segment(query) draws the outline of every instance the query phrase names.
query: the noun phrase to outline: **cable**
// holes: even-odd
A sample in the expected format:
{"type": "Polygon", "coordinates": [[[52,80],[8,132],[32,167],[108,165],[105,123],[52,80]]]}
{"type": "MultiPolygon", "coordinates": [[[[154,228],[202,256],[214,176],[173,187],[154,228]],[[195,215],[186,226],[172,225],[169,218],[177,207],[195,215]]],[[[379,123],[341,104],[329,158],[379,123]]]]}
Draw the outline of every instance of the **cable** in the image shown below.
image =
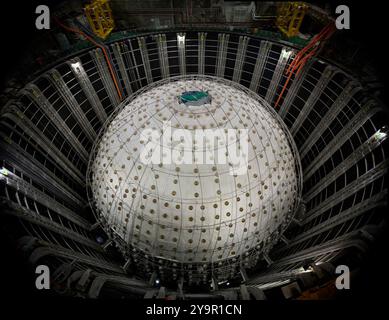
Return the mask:
{"type": "Polygon", "coordinates": [[[293,74],[295,74],[295,78],[297,78],[305,64],[313,57],[317,55],[323,46],[323,43],[330,38],[335,31],[335,27],[333,21],[324,27],[318,34],[314,36],[308,44],[303,49],[298,52],[293,60],[289,65],[284,74],[288,76],[281,91],[275,103],[274,108],[277,108],[284,93],[293,74]]]}

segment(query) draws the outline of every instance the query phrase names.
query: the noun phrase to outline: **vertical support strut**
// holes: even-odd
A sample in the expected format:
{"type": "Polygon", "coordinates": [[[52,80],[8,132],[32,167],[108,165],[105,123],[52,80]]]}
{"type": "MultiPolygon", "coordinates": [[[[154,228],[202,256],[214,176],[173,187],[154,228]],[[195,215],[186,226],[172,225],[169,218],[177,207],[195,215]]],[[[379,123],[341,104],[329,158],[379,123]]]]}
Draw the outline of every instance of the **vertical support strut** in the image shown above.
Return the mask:
{"type": "Polygon", "coordinates": [[[350,82],[340,94],[336,99],[333,104],[315,127],[314,129],[307,138],[300,149],[300,157],[303,158],[308,152],[312,147],[317,140],[324,132],[328,127],[335,119],[338,115],[340,111],[344,108],[351,99],[355,93],[361,89],[355,82],[350,82]]]}
{"type": "Polygon", "coordinates": [[[156,36],[156,40],[158,48],[159,59],[161,66],[161,72],[162,78],[167,78],[170,76],[169,67],[169,62],[168,58],[167,45],[166,34],[160,34],[156,36]]]}
{"type": "Polygon", "coordinates": [[[318,82],[312,91],[296,119],[291,128],[292,135],[296,134],[300,128],[302,124],[313,108],[316,103],[319,99],[322,93],[335,74],[335,72],[331,66],[327,66],[323,72],[318,82]]]}
{"type": "Polygon", "coordinates": [[[56,147],[54,143],[47,138],[32,122],[29,118],[25,117],[16,104],[13,104],[6,107],[2,116],[9,119],[15,123],[43,149],[60,165],[65,172],[66,172],[82,185],[84,182],[84,176],[76,166],[56,147]]]}
{"type": "MultiPolygon", "coordinates": [[[[91,228],[91,224],[86,220],[78,214],[68,208],[43,192],[31,184],[16,175],[12,173],[8,173],[7,178],[7,185],[17,190],[21,193],[31,198],[36,202],[57,213],[68,220],[76,224],[87,231],[91,228]]],[[[82,201],[76,204],[81,206],[83,205],[82,201]]]]}
{"type": "Polygon", "coordinates": [[[177,34],[177,41],[178,53],[179,61],[180,75],[186,75],[186,64],[185,49],[186,45],[185,38],[185,33],[180,33],[182,34],[177,34]],[[183,41],[179,41],[180,38],[184,40],[183,41]]]}
{"type": "Polygon", "coordinates": [[[386,139],[386,134],[384,138],[378,139],[375,133],[374,135],[357,148],[340,164],[331,171],[312,188],[304,195],[304,200],[309,201],[317,194],[322,190],[327,187],[330,183],[336,180],[340,175],[344,173],[359,161],[364,158],[367,154],[371,152],[376,148],[380,146],[382,142],[386,139]]]}
{"type": "Polygon", "coordinates": [[[276,67],[271,79],[269,88],[268,89],[266,94],[265,99],[268,103],[272,105],[277,88],[279,87],[282,76],[284,73],[285,68],[289,60],[289,59],[292,52],[293,51],[282,48],[276,67]]]}
{"type": "Polygon", "coordinates": [[[303,176],[305,180],[309,179],[314,173],[318,169],[333,155],[335,151],[339,149],[364,123],[375,114],[380,111],[376,104],[373,100],[369,100],[361,109],[341,130],[320,152],[312,162],[305,168],[303,176]]]}
{"type": "Polygon", "coordinates": [[[8,162],[18,170],[25,173],[37,183],[44,187],[45,189],[50,190],[61,198],[66,200],[67,199],[72,203],[81,206],[84,204],[79,195],[71,188],[35,159],[24,151],[20,146],[10,141],[0,133],[0,146],[4,156],[7,156],[8,162]]]}
{"type": "Polygon", "coordinates": [[[227,51],[229,39],[229,34],[223,34],[225,33],[221,34],[218,34],[218,49],[217,56],[216,75],[219,77],[224,77],[224,74],[226,62],[227,51]]]}
{"type": "Polygon", "coordinates": [[[377,194],[341,212],[335,216],[331,217],[326,220],[303,232],[297,235],[285,248],[293,246],[294,244],[299,243],[308,239],[325,231],[332,229],[338,225],[342,224],[374,208],[378,207],[382,207],[387,204],[386,197],[387,193],[387,189],[385,189],[377,194]]]}
{"type": "Polygon", "coordinates": [[[86,118],[85,114],[76,100],[74,96],[71,92],[60,74],[57,70],[54,69],[50,71],[46,77],[53,85],[59,93],[63,100],[69,107],[70,111],[75,115],[75,118],[78,122],[91,142],[95,142],[94,141],[96,137],[96,133],[88,119],[86,118]]]}
{"type": "Polygon", "coordinates": [[[309,60],[305,65],[299,75],[293,79],[292,83],[289,88],[280,108],[278,110],[279,114],[283,120],[285,118],[289,111],[289,109],[297,95],[297,94],[303,83],[307,74],[309,73],[309,71],[313,64],[313,60],[309,60]]]}
{"type": "Polygon", "coordinates": [[[389,161],[387,160],[382,162],[373,168],[357,178],[357,179],[347,185],[318,204],[307,213],[305,218],[302,222],[305,224],[324,213],[326,211],[334,207],[334,205],[346,199],[360,190],[364,188],[371,183],[387,174],[388,170],[389,161]]]}
{"type": "Polygon", "coordinates": [[[128,76],[125,63],[123,57],[123,52],[122,47],[123,43],[115,43],[111,45],[112,49],[118,65],[120,73],[121,74],[124,85],[127,95],[128,96],[132,94],[131,82],[128,76]]]}
{"type": "Polygon", "coordinates": [[[140,50],[142,60],[145,71],[147,83],[149,84],[153,82],[150,64],[149,60],[147,47],[145,38],[143,37],[137,37],[140,50]]]}
{"type": "Polygon", "coordinates": [[[97,251],[101,251],[101,247],[94,241],[78,232],[72,230],[59,223],[52,220],[51,219],[33,211],[25,208],[13,202],[9,201],[6,205],[6,210],[5,208],[4,213],[12,215],[36,225],[56,233],[67,238],[75,241],[81,244],[93,249],[97,251]]]}
{"type": "Polygon", "coordinates": [[[141,78],[138,67],[135,65],[137,65],[134,51],[131,41],[131,39],[129,39],[124,43],[127,45],[128,49],[125,54],[126,60],[128,64],[129,68],[129,72],[131,77],[133,81],[133,83],[136,88],[136,89],[140,89],[142,87],[141,78]]]}
{"type": "Polygon", "coordinates": [[[199,32],[198,35],[198,74],[203,75],[205,74],[205,44],[207,33],[201,32],[199,32]]]}
{"type": "Polygon", "coordinates": [[[271,43],[267,41],[261,41],[259,50],[258,55],[254,69],[253,74],[250,85],[250,90],[251,90],[257,93],[259,88],[260,82],[262,78],[264,70],[265,64],[267,60],[271,47],[271,43]]]}
{"type": "Polygon", "coordinates": [[[102,125],[108,117],[93,86],[88,76],[85,71],[79,58],[76,58],[68,62],[68,63],[74,75],[81,87],[89,102],[97,116],[102,125]]]}
{"type": "Polygon", "coordinates": [[[77,151],[84,162],[87,162],[88,157],[88,153],[74,134],[71,130],[65,123],[64,119],[62,119],[54,108],[51,104],[36,85],[30,83],[24,90],[24,94],[26,94],[31,100],[35,102],[46,115],[64,135],[69,142],[77,151]]]}
{"type": "Polygon", "coordinates": [[[233,75],[233,81],[239,83],[241,78],[242,70],[246,53],[247,47],[249,40],[250,39],[246,36],[240,36],[239,39],[238,49],[237,53],[233,75]]]}
{"type": "Polygon", "coordinates": [[[97,49],[90,51],[90,54],[97,67],[100,77],[102,81],[110,99],[112,105],[115,107],[120,103],[120,100],[116,89],[111,77],[104,57],[101,49],[97,47],[97,49]]]}

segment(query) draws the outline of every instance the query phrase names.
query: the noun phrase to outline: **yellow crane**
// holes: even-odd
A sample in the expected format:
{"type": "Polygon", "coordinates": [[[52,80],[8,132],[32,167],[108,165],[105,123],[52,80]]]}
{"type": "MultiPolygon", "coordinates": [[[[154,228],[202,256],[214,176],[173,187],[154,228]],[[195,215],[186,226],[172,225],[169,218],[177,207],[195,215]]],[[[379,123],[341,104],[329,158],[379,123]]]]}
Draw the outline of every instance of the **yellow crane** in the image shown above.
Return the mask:
{"type": "Polygon", "coordinates": [[[91,3],[86,5],[84,9],[85,10],[85,14],[92,30],[94,34],[103,39],[105,39],[111,32],[114,28],[114,22],[111,9],[109,5],[108,0],[92,0],[91,3]]]}
{"type": "Polygon", "coordinates": [[[303,2],[283,2],[278,4],[276,24],[280,31],[288,37],[292,37],[297,35],[301,26],[305,14],[308,9],[308,5],[303,2]]]}

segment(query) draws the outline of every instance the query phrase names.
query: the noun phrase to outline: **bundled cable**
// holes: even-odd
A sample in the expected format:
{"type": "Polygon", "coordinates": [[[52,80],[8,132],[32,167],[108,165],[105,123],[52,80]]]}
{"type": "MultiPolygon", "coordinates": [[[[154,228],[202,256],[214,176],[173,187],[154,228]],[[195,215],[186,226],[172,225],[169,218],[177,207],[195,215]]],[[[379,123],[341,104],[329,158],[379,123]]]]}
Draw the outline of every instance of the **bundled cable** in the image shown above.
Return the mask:
{"type": "Polygon", "coordinates": [[[306,47],[305,47],[298,52],[293,60],[289,65],[285,72],[287,78],[283,87],[273,108],[277,108],[290,80],[294,74],[296,79],[300,73],[304,66],[310,59],[318,54],[323,46],[326,40],[330,38],[336,29],[333,22],[331,22],[324,27],[322,31],[313,37],[306,47]]]}

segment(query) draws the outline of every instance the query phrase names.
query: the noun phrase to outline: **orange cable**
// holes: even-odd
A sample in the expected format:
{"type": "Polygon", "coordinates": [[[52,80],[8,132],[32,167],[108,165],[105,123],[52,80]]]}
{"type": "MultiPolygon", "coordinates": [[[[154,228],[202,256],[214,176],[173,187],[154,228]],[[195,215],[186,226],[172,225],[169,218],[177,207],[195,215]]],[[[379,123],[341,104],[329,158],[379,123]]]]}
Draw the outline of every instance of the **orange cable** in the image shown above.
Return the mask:
{"type": "Polygon", "coordinates": [[[328,23],[320,32],[311,39],[307,46],[306,45],[303,49],[298,52],[295,58],[289,66],[286,73],[290,72],[291,68],[297,63],[300,61],[301,56],[311,49],[314,50],[319,44],[320,46],[320,41],[328,39],[334,29],[333,24],[334,23],[328,23]],[[330,33],[330,35],[327,34],[330,33]]]}

